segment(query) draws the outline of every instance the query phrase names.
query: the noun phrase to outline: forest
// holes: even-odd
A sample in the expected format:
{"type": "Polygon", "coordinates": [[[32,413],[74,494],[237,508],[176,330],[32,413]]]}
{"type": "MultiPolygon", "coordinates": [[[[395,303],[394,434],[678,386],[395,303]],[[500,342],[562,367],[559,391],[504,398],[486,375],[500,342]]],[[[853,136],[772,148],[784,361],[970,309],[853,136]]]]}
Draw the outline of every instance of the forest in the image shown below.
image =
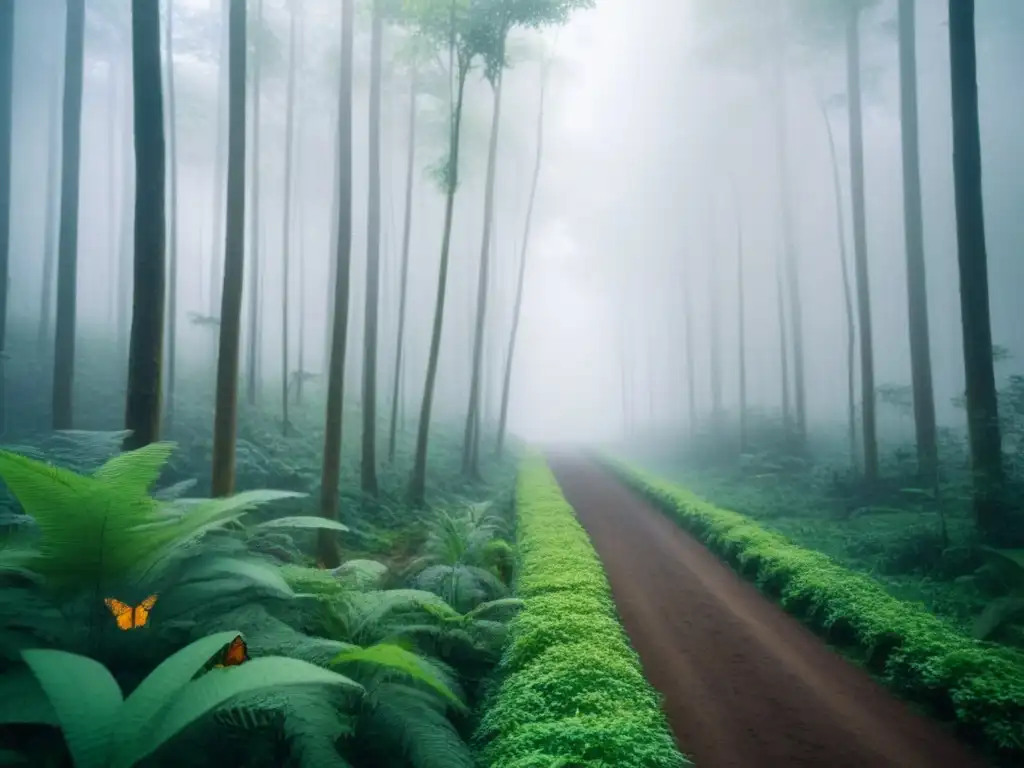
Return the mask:
{"type": "Polygon", "coordinates": [[[374,768],[682,768],[687,765],[848,766],[1018,765],[1024,755],[1024,374],[1016,289],[1024,283],[1024,163],[1018,127],[1024,119],[1024,5],[1014,0],[93,0],[0,0],[0,645],[0,765],[101,768],[161,765],[374,768]]]}

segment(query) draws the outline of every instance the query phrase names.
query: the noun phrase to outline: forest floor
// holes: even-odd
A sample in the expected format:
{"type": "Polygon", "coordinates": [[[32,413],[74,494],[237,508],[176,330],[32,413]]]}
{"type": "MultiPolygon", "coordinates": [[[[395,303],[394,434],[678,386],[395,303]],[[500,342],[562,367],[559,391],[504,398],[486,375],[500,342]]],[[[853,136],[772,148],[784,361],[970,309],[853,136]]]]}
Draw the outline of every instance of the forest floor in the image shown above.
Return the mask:
{"type": "Polygon", "coordinates": [[[674,734],[698,765],[729,766],[900,766],[904,768],[952,765],[968,768],[985,765],[935,725],[890,696],[863,671],[846,661],[739,577],[687,533],[596,465],[575,456],[552,457],[551,467],[603,561],[620,616],[649,680],[665,698],[664,707],[674,734]]]}

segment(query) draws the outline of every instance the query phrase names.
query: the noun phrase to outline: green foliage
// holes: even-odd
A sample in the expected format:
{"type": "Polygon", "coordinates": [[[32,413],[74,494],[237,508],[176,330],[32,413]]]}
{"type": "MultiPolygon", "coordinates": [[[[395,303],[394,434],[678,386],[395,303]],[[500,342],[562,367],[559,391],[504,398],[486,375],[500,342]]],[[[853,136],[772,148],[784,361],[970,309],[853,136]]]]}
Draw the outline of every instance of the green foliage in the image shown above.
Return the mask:
{"type": "Polygon", "coordinates": [[[983,643],[960,633],[944,621],[916,605],[893,598],[874,579],[848,571],[823,554],[798,547],[779,534],[766,530],[747,517],[706,503],[684,489],[622,463],[609,460],[608,465],[627,482],[648,497],[787,610],[838,646],[854,649],[895,693],[930,708],[937,716],[953,720],[963,735],[995,754],[1017,759],[1024,756],[1024,655],[983,643]]]}
{"type": "Polygon", "coordinates": [[[511,639],[498,669],[502,681],[475,735],[483,763],[494,768],[549,767],[553,765],[616,766],[620,768],[673,768],[689,764],[676,748],[659,707],[659,699],[644,678],[638,661],[619,623],[604,573],[590,542],[546,465],[540,458],[529,458],[520,471],[517,495],[519,574],[516,587],[524,606],[511,627],[511,639]]]}

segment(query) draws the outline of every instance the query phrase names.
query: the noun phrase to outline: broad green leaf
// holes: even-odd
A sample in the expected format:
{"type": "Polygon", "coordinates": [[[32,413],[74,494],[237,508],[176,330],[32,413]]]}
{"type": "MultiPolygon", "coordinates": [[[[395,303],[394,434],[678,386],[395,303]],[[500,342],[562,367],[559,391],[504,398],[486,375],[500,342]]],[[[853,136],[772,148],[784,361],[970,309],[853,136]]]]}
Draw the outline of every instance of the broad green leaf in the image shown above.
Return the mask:
{"type": "Polygon", "coordinates": [[[23,652],[23,658],[37,679],[53,707],[76,768],[106,768],[110,753],[112,735],[123,700],[119,686],[108,670],[100,663],[90,658],[58,650],[46,649],[34,649],[23,652]]]}
{"type": "Polygon", "coordinates": [[[59,725],[56,713],[37,677],[28,668],[19,668],[0,677],[0,724],[38,724],[59,725]]]}
{"type": "Polygon", "coordinates": [[[149,733],[150,738],[141,743],[133,756],[136,762],[151,754],[189,725],[237,696],[253,693],[262,689],[275,689],[284,686],[326,685],[346,688],[361,692],[363,687],[352,679],[301,660],[284,657],[256,658],[239,666],[211,670],[180,690],[169,705],[165,707],[153,723],[149,733]]]}
{"type": "Polygon", "coordinates": [[[258,524],[255,528],[268,529],[286,528],[293,529],[322,529],[346,532],[350,529],[337,521],[315,516],[291,516],[271,520],[258,524]]]}
{"type": "Polygon", "coordinates": [[[399,672],[425,685],[451,703],[456,709],[464,710],[465,706],[462,702],[429,665],[425,664],[421,658],[414,653],[392,643],[383,643],[365,648],[355,647],[341,652],[330,662],[332,666],[343,666],[347,664],[369,664],[399,672]]]}

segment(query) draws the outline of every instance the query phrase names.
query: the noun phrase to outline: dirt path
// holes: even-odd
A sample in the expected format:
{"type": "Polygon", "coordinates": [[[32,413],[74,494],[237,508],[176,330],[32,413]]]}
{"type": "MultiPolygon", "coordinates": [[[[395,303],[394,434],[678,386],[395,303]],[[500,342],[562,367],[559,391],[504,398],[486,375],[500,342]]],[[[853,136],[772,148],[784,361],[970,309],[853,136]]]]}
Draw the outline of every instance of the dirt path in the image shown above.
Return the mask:
{"type": "Polygon", "coordinates": [[[979,768],[985,764],[933,724],[890,696],[865,673],[835,654],[808,630],[764,598],[688,534],[601,469],[581,458],[554,456],[550,465],[604,562],[619,613],[651,683],[664,695],[667,717],[682,748],[693,756],[698,768],[762,768],[814,766],[833,768],[979,768]]]}

